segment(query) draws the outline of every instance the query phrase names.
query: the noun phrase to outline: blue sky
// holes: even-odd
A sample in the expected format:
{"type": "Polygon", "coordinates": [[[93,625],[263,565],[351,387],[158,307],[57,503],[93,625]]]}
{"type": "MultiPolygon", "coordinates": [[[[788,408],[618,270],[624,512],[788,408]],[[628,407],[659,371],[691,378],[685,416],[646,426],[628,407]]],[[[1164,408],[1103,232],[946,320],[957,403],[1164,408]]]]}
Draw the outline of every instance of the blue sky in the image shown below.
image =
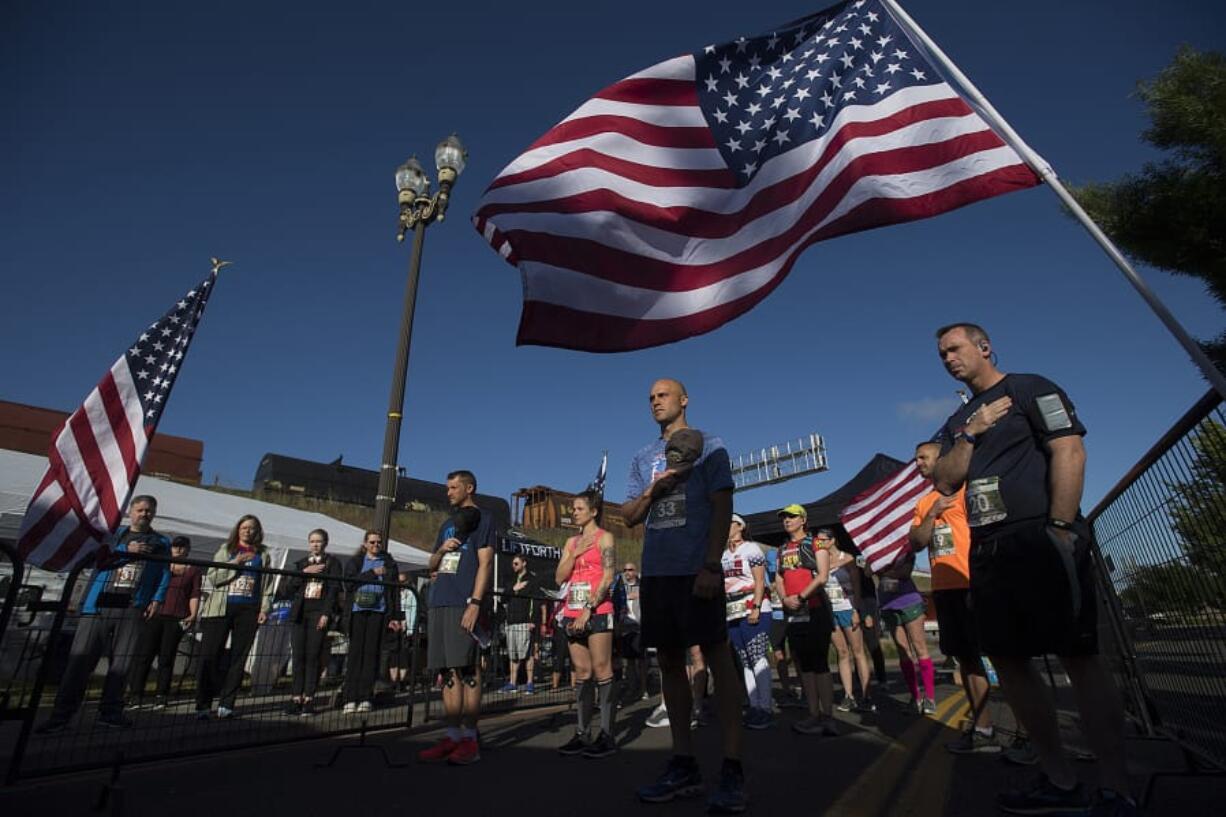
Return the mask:
{"type": "MultiPolygon", "coordinates": [[[[933,219],[841,238],[811,247],[782,286],[749,315],[708,335],[653,350],[609,356],[513,346],[520,305],[519,276],[486,246],[467,221],[488,181],[534,139],[604,85],[670,56],[772,27],[821,8],[819,2],[545,2],[424,5],[384,2],[46,4],[23,0],[0,33],[0,99],[9,116],[0,136],[1,279],[0,398],[65,409],[74,408],[136,333],[207,272],[211,254],[229,258],[160,430],[205,440],[205,479],[247,487],[266,452],[377,466],[409,248],[395,244],[394,168],[412,152],[429,164],[437,140],[456,130],[471,151],[447,220],[428,229],[408,385],[401,462],[415,476],[435,480],[459,466],[476,470],[483,491],[504,496],[533,483],[580,489],[609,448],[611,497],[622,497],[629,458],[655,434],[645,401],[653,377],[677,376],[690,387],[692,425],[720,434],[733,454],[816,431],[828,441],[830,472],[738,496],[738,510],[750,512],[815,498],[840,485],[878,451],[904,458],[953,408],[955,386],[939,364],[930,333],[940,323],[970,319],[989,327],[1004,370],[1041,372],[1067,388],[1089,430],[1086,507],[1093,505],[1206,387],[1185,356],[1091,240],[1044,188],[1011,194],[933,219]]],[[[1137,136],[1146,123],[1132,90],[1167,64],[1181,42],[1208,49],[1226,42],[1226,14],[1218,1],[999,3],[913,1],[905,5],[1037,151],[1071,183],[1112,178],[1154,157],[1137,136]]],[[[1198,282],[1147,270],[1148,281],[1195,336],[1216,335],[1224,318],[1198,282]]]]}

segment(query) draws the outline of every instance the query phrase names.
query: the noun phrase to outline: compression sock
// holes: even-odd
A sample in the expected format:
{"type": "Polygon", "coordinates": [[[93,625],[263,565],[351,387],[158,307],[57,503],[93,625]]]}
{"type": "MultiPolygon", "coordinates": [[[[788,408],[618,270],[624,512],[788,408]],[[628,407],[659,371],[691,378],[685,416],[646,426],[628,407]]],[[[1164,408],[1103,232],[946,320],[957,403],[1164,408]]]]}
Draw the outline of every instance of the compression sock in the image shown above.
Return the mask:
{"type": "Polygon", "coordinates": [[[590,678],[577,684],[576,688],[577,706],[577,730],[580,735],[587,735],[589,728],[593,710],[594,684],[590,678]]]}
{"type": "Polygon", "coordinates": [[[921,658],[919,661],[919,668],[923,683],[925,698],[929,700],[934,700],[934,676],[935,674],[933,661],[929,658],[921,658]]]}
{"type": "Polygon", "coordinates": [[[596,683],[596,692],[600,713],[600,725],[601,731],[608,735],[612,735],[612,727],[614,710],[613,703],[613,695],[614,681],[612,677],[596,683]]]}
{"type": "Polygon", "coordinates": [[[912,700],[920,700],[920,696],[915,666],[909,658],[905,656],[899,656],[899,667],[906,683],[912,695],[912,700]]]}

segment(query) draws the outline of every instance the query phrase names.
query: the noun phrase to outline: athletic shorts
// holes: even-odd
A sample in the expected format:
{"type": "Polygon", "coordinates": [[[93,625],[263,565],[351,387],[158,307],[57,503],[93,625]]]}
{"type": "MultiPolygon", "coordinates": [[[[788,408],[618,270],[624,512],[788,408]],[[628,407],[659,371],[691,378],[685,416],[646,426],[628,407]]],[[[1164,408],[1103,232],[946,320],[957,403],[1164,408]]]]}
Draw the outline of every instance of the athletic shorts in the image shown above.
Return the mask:
{"type": "Polygon", "coordinates": [[[561,672],[562,668],[569,662],[569,650],[567,634],[563,625],[555,623],[553,633],[551,637],[552,641],[553,671],[557,672],[561,672]]]}
{"type": "Polygon", "coordinates": [[[838,611],[832,611],[832,631],[835,626],[842,629],[850,629],[853,625],[853,610],[842,610],[838,611]]]}
{"type": "Polygon", "coordinates": [[[478,645],[471,635],[460,626],[466,607],[440,607],[430,609],[428,619],[428,637],[427,664],[429,670],[460,669],[476,666],[478,658],[478,645]]]}
{"type": "Polygon", "coordinates": [[[1047,654],[1064,655],[1092,655],[1097,653],[1097,602],[1091,549],[1093,545],[1082,526],[1065,560],[1047,533],[1045,520],[1025,520],[973,542],[970,555],[971,581],[971,600],[981,651],[988,656],[1029,657],[1047,654]]]}
{"type": "Polygon", "coordinates": [[[971,607],[971,599],[969,587],[933,591],[933,597],[939,628],[939,646],[942,654],[960,659],[977,657],[981,654],[971,607]]]}
{"type": "Polygon", "coordinates": [[[831,611],[827,605],[823,605],[811,610],[809,622],[790,621],[787,625],[787,642],[791,656],[801,672],[809,672],[821,674],[829,672],[828,656],[833,628],[830,616],[831,611]]]}
{"type": "Polygon", "coordinates": [[[769,631],[771,648],[775,652],[783,652],[786,642],[787,626],[786,619],[777,619],[772,617],[769,631]]]}
{"type": "Polygon", "coordinates": [[[643,646],[661,649],[682,649],[696,645],[715,645],[727,641],[725,599],[721,581],[712,599],[701,599],[692,594],[695,576],[643,576],[640,587],[642,640],[643,646]]]}
{"type": "Polygon", "coordinates": [[[614,628],[614,613],[590,615],[587,627],[579,633],[573,633],[568,629],[572,619],[564,619],[565,631],[569,642],[586,644],[589,635],[603,633],[612,633],[614,628]]]}
{"type": "Polygon", "coordinates": [[[882,621],[891,633],[896,627],[904,625],[919,618],[922,618],[925,612],[925,607],[923,603],[917,603],[898,609],[883,609],[881,613],[882,621]]]}
{"type": "Polygon", "coordinates": [[[532,625],[527,623],[506,624],[506,641],[509,660],[514,661],[520,661],[526,659],[530,654],[533,634],[532,625]]]}

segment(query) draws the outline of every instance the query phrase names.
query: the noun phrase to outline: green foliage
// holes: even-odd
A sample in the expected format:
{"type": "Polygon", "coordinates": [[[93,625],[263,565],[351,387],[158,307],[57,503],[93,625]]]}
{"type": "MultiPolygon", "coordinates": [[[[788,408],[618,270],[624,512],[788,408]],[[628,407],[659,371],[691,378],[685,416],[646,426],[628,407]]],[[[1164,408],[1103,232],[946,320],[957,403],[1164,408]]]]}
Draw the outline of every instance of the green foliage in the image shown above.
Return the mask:
{"type": "Polygon", "coordinates": [[[1226,587],[1226,428],[1212,420],[1204,420],[1188,439],[1194,453],[1190,469],[1191,479],[1167,484],[1174,498],[1169,508],[1173,528],[1179,535],[1191,566],[1204,574],[1214,587],[1218,606],[1226,606],[1222,601],[1223,591],[1226,587]]]}
{"type": "MultiPolygon", "coordinates": [[[[1226,307],[1226,198],[1226,56],[1219,52],[1200,52],[1185,46],[1155,79],[1138,85],[1138,96],[1146,105],[1151,124],[1141,135],[1144,140],[1168,155],[1163,160],[1145,164],[1140,172],[1127,174],[1113,182],[1089,184],[1073,191],[1080,203],[1123,251],[1135,259],[1175,274],[1200,278],[1220,304],[1226,307]]],[[[1221,366],[1226,360],[1226,332],[1206,346],[1221,366]]]]}

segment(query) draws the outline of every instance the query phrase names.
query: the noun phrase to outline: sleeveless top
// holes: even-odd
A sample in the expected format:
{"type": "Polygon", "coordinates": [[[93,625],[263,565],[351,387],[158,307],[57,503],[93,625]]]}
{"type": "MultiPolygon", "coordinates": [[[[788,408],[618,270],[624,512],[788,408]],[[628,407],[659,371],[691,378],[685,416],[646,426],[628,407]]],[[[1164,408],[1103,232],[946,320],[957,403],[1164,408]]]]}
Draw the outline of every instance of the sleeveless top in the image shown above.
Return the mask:
{"type": "MultiPolygon", "coordinates": [[[[586,604],[599,586],[603,578],[600,543],[608,531],[599,530],[592,545],[576,559],[571,574],[563,614],[567,618],[577,618],[582,612],[586,604]]],[[[611,598],[606,592],[606,598],[593,610],[592,615],[604,615],[613,613],[614,607],[611,598]]],[[[566,549],[573,551],[581,538],[577,535],[567,542],[566,549]]]]}

